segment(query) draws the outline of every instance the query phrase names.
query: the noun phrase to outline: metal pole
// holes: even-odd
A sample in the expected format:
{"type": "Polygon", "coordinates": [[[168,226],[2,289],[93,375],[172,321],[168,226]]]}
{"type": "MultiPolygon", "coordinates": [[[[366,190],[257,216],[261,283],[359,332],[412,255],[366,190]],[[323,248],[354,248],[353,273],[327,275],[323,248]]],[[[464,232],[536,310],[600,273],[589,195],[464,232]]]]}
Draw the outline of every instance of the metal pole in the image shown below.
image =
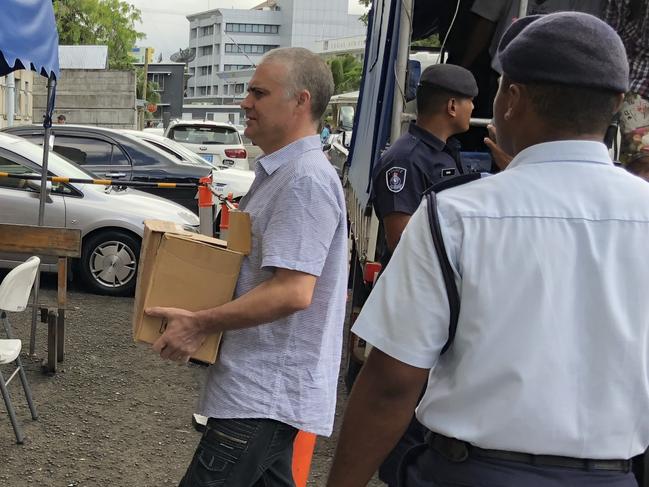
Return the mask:
{"type": "MultiPolygon", "coordinates": [[[[48,166],[51,130],[51,121],[45,124],[43,147],[42,172],[41,175],[41,186],[39,206],[38,225],[42,227],[44,223],[45,203],[47,196],[47,184],[48,166]]],[[[50,102],[56,82],[56,80],[51,77],[48,78],[47,91],[47,111],[49,111],[50,102]]],[[[52,116],[49,112],[47,116],[52,116]]]]}
{"type": "Polygon", "coordinates": [[[520,0],[519,10],[519,14],[518,17],[521,18],[526,16],[527,14],[528,0],[520,0]]]}
{"type": "Polygon", "coordinates": [[[13,126],[15,115],[15,76],[13,71],[6,76],[6,105],[7,127],[13,126]]]}
{"type": "Polygon", "coordinates": [[[139,120],[138,127],[139,130],[143,130],[145,124],[144,120],[145,118],[146,110],[148,110],[147,95],[148,74],[149,56],[149,49],[148,46],[145,50],[145,56],[143,70],[143,83],[142,98],[145,104],[144,110],[142,110],[141,115],[138,119],[139,120]]]}
{"type": "MultiPolygon", "coordinates": [[[[53,92],[56,85],[56,81],[51,75],[48,79],[47,89],[46,114],[47,119],[45,125],[43,145],[43,153],[41,179],[39,205],[38,226],[44,226],[45,204],[47,196],[47,186],[48,166],[51,130],[51,114],[53,92]]],[[[29,353],[31,356],[35,355],[35,345],[37,324],[40,280],[40,267],[35,277],[33,296],[32,317],[29,353]]]]}
{"type": "Polygon", "coordinates": [[[395,85],[392,112],[390,140],[392,144],[401,134],[401,116],[403,111],[404,101],[404,95],[402,91],[405,87],[406,74],[408,58],[410,48],[411,28],[411,21],[413,9],[413,4],[412,0],[402,0],[399,2],[400,10],[399,33],[397,58],[394,68],[395,85]]]}

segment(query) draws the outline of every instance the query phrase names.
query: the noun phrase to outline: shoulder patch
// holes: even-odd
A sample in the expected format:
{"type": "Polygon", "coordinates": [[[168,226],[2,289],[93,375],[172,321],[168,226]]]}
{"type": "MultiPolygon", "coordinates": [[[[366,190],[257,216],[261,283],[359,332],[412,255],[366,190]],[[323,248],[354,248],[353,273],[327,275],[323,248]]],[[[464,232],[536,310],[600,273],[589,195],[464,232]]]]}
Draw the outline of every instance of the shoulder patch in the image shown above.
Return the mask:
{"type": "Polygon", "coordinates": [[[388,188],[391,192],[398,193],[404,188],[406,179],[407,169],[400,167],[392,167],[386,171],[386,183],[388,188]]]}

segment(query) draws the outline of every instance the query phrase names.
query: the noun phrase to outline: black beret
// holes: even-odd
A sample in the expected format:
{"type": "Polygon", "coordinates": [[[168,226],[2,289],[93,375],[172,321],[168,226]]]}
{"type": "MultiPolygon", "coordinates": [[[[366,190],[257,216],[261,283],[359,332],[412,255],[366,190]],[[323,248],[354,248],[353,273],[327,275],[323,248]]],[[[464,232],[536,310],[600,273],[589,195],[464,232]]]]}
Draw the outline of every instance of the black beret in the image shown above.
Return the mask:
{"type": "Polygon", "coordinates": [[[478,89],[476,81],[472,73],[466,69],[457,65],[447,64],[435,64],[426,68],[421,75],[419,85],[430,85],[469,97],[475,97],[478,93],[478,89]]]}
{"type": "Polygon", "coordinates": [[[577,12],[559,12],[547,15],[525,17],[514,22],[502,37],[497,51],[503,71],[511,80],[523,83],[554,83],[615,91],[620,93],[628,91],[629,75],[629,66],[624,46],[618,34],[608,24],[589,14],[577,12]]]}

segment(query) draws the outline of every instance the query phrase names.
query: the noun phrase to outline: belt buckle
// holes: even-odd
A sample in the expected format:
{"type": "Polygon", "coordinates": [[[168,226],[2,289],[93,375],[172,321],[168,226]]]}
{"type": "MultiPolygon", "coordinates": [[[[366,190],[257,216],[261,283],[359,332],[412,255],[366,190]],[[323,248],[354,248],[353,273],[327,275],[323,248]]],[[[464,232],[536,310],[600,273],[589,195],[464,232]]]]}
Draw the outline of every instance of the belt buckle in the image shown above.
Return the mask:
{"type": "Polygon", "coordinates": [[[435,434],[430,443],[431,447],[450,462],[459,463],[466,461],[469,456],[469,451],[468,444],[463,441],[453,438],[445,437],[441,435],[435,434]]]}

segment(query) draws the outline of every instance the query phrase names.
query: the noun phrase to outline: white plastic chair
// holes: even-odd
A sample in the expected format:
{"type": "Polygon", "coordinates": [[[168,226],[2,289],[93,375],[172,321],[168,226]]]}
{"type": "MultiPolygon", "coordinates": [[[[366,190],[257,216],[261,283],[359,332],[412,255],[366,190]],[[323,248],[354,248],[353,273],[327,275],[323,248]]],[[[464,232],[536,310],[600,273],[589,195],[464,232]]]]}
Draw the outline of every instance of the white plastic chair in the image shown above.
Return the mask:
{"type": "Polygon", "coordinates": [[[0,319],[5,329],[8,339],[0,339],[0,365],[14,362],[17,367],[6,382],[0,371],[0,388],[15,434],[17,443],[23,443],[24,436],[16,418],[15,412],[7,389],[8,385],[18,372],[33,419],[39,419],[33,403],[31,392],[20,358],[22,344],[21,340],[13,338],[11,328],[7,316],[7,312],[20,312],[25,310],[27,305],[40,262],[39,258],[34,256],[8,273],[0,285],[0,319]]]}

